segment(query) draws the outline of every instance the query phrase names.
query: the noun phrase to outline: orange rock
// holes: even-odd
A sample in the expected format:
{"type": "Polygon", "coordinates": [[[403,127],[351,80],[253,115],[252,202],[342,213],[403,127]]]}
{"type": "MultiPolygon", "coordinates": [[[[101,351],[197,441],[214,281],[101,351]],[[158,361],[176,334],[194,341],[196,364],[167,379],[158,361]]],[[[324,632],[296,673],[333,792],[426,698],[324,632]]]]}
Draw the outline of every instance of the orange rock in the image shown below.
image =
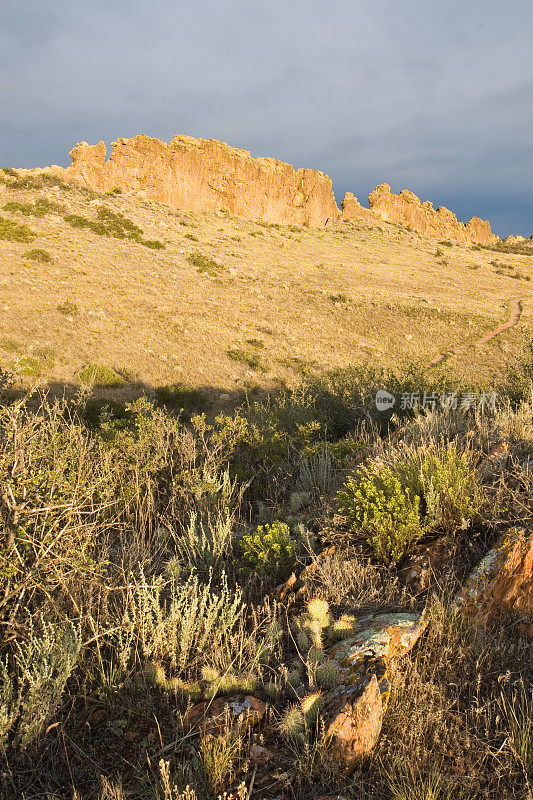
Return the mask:
{"type": "Polygon", "coordinates": [[[381,695],[377,680],[375,675],[361,677],[356,684],[344,689],[330,700],[323,713],[326,726],[325,736],[332,754],[347,772],[351,771],[362,757],[368,754],[377,743],[381,730],[383,714],[381,695]]]}
{"type": "MultiPolygon", "coordinates": [[[[526,533],[523,529],[512,528],[500,538],[497,544],[483,559],[470,576],[456,599],[457,604],[463,609],[479,618],[483,624],[503,611],[513,611],[533,616],[533,532],[526,533]]],[[[523,626],[527,633],[529,626],[523,626]]]]}
{"type": "Polygon", "coordinates": [[[121,138],[114,142],[111,157],[105,162],[105,146],[103,142],[92,146],[82,141],[71,150],[72,164],[66,171],[66,177],[79,181],[99,191],[109,191],[118,186],[124,190],[142,191],[148,199],[164,203],[172,207],[195,211],[211,211],[224,210],[251,219],[283,224],[301,224],[305,222],[317,227],[337,219],[339,213],[333,193],[330,179],[321,172],[310,169],[294,170],[292,166],[272,158],[253,158],[249,152],[212,139],[205,140],[181,135],[175,136],[169,144],[142,134],[130,139],[121,138]]]}
{"type": "Polygon", "coordinates": [[[185,730],[191,730],[196,729],[204,735],[219,735],[225,732],[229,726],[240,731],[244,731],[258,723],[266,713],[266,705],[252,696],[237,695],[216,698],[212,701],[204,701],[193,706],[184,716],[182,720],[182,725],[185,730]]]}
{"type": "Polygon", "coordinates": [[[349,220],[355,219],[358,220],[368,220],[375,221],[381,217],[369,209],[362,206],[354,195],[350,192],[346,193],[341,205],[343,218],[349,220]]]}
{"type": "Polygon", "coordinates": [[[431,202],[427,201],[422,203],[416,195],[409,191],[404,189],[398,195],[391,193],[390,187],[386,182],[375,188],[369,197],[369,206],[371,211],[386,221],[408,225],[416,231],[427,236],[439,239],[447,239],[457,242],[470,243],[493,244],[498,241],[498,237],[491,233],[489,222],[473,217],[466,225],[458,221],[454,213],[443,207],[434,210],[431,202]]]}

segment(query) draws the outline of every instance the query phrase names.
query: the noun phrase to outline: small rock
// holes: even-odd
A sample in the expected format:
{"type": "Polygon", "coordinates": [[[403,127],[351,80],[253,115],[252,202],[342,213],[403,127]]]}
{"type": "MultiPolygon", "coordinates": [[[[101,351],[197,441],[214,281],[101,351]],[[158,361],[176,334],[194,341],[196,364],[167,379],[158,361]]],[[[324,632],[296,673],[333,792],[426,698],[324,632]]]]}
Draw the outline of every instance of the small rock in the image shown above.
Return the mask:
{"type": "Polygon", "coordinates": [[[253,763],[259,766],[263,766],[273,759],[273,753],[265,747],[259,745],[255,745],[250,748],[250,758],[253,763]]]}
{"type": "Polygon", "coordinates": [[[255,725],[263,718],[266,712],[266,704],[250,695],[235,694],[230,696],[217,698],[212,701],[204,701],[193,706],[184,716],[182,720],[182,727],[187,730],[197,729],[204,735],[219,735],[226,730],[228,725],[238,731],[242,732],[255,725]]]}
{"type": "Polygon", "coordinates": [[[325,738],[334,757],[346,772],[350,772],[361,758],[369,753],[377,743],[381,730],[383,714],[383,708],[380,689],[375,675],[367,675],[348,688],[344,687],[331,693],[324,707],[323,717],[326,725],[325,738]]]}

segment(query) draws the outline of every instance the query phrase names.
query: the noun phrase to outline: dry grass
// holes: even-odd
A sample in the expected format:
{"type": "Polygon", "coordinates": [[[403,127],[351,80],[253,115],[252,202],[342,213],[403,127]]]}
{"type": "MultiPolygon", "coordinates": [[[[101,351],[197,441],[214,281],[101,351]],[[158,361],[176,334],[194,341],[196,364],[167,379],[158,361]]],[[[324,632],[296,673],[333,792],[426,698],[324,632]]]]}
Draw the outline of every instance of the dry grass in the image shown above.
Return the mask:
{"type": "Polygon", "coordinates": [[[30,221],[37,235],[34,251],[22,242],[2,241],[0,364],[16,374],[0,373],[0,684],[0,788],[7,800],[186,800],[308,799],[328,795],[367,800],[531,800],[531,651],[513,616],[479,631],[454,610],[450,601],[462,579],[504,528],[533,523],[531,351],[523,351],[531,324],[530,284],[511,276],[532,271],[527,255],[505,252],[511,269],[494,274],[494,252],[443,243],[447,264],[436,262],[435,243],[397,227],[342,224],[326,229],[260,225],[224,214],[185,214],[117,192],[103,198],[56,182],[17,181],[18,189],[0,185],[0,205],[15,201],[47,210],[30,221]],[[419,610],[428,603],[429,630],[411,653],[391,668],[392,692],[380,742],[348,779],[330,759],[319,711],[319,689],[335,684],[339,676],[323,651],[333,636],[334,622],[373,610],[419,610]],[[412,597],[399,566],[384,567],[339,514],[337,492],[363,464],[378,462],[401,468],[403,462],[424,464],[435,454],[443,456],[450,478],[439,482],[455,499],[431,518],[431,537],[451,536],[454,553],[427,595],[412,597]],[[503,387],[499,409],[379,415],[372,400],[387,375],[404,391],[468,386],[498,377],[503,387]],[[215,737],[182,727],[191,704],[233,692],[252,692],[270,706],[261,726],[235,735],[229,724],[215,737]],[[440,350],[480,336],[505,318],[505,306],[518,293],[525,301],[521,324],[478,350],[465,350],[428,374],[418,369],[440,350]],[[143,231],[147,241],[164,241],[164,251],[68,225],[65,213],[94,221],[102,203],[143,231]],[[307,567],[301,593],[278,603],[274,584],[287,578],[296,561],[307,567]],[[286,380],[295,386],[222,413],[245,386],[277,387],[286,380]],[[61,402],[19,389],[38,381],[79,387],[61,402]],[[475,479],[475,512],[459,515],[464,470],[475,479]],[[249,759],[252,745],[270,748],[274,760],[256,768],[249,759]],[[315,555],[328,545],[336,545],[327,557],[315,555]],[[445,460],[452,447],[462,460],[445,460]]]}
{"type": "MultiPolygon", "coordinates": [[[[113,369],[126,368],[152,386],[182,382],[192,386],[211,386],[231,390],[252,380],[266,386],[295,376],[294,363],[313,364],[315,370],[370,361],[385,366],[428,361],[439,351],[476,339],[507,317],[504,307],[512,296],[526,299],[521,325],[482,348],[467,350],[445,367],[487,381],[515,357],[531,324],[531,284],[511,278],[516,271],[531,276],[531,258],[506,253],[506,261],[514,269],[498,276],[490,265],[495,253],[456,245],[446,248],[447,265],[436,264],[434,242],[392,225],[369,226],[344,223],[326,229],[264,226],[223,214],[185,214],[124,194],[93,200],[76,189],[57,186],[13,190],[2,184],[0,202],[31,203],[43,197],[52,211],[32,220],[37,249],[46,249],[53,263],[23,261],[27,248],[15,242],[1,241],[0,285],[3,304],[0,335],[19,337],[27,348],[36,343],[54,347],[59,356],[50,378],[70,384],[84,363],[102,363],[113,369]],[[146,238],[163,240],[166,250],[150,250],[133,241],[99,236],[81,228],[72,228],[54,208],[97,222],[96,209],[103,204],[141,228],[146,238]],[[246,363],[233,360],[226,353],[246,349],[246,340],[260,337],[264,344],[261,355],[262,373],[252,375],[246,363]],[[67,300],[80,308],[74,321],[60,317],[56,308],[67,300]],[[478,266],[472,292],[472,264],[478,266]],[[197,242],[187,238],[191,226],[197,242]],[[195,266],[199,257],[207,267],[195,266]]],[[[13,211],[13,223],[27,219],[13,211]]]]}

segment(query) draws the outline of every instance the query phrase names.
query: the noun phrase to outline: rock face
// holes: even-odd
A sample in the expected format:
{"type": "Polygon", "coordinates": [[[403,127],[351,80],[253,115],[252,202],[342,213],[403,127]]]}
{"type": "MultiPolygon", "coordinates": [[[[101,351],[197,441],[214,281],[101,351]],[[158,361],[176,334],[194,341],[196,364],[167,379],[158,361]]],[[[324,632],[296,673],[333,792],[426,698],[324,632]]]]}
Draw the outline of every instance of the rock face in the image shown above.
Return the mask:
{"type": "Polygon", "coordinates": [[[349,220],[362,220],[375,222],[381,219],[380,215],[367,208],[363,207],[355,196],[351,192],[347,192],[341,205],[343,218],[349,220]]]}
{"type": "Polygon", "coordinates": [[[104,141],[91,145],[81,141],[71,151],[72,164],[62,172],[65,180],[74,180],[104,193],[118,187],[127,191],[136,191],[143,197],[189,211],[208,212],[223,210],[242,217],[271,223],[322,226],[339,219],[362,220],[375,224],[384,221],[408,225],[414,230],[426,236],[466,243],[494,244],[499,238],[491,233],[489,223],[474,216],[467,224],[460,223],[454,214],[443,206],[435,210],[430,202],[421,202],[417,196],[404,189],[397,195],[391,193],[389,184],[382,183],[369,195],[369,208],[363,207],[352,193],[345,193],[341,213],[337,207],[330,179],[320,171],[309,169],[294,169],[291,165],[272,158],[252,157],[249,152],[212,139],[199,139],[179,134],[168,143],[142,134],[129,139],[121,138],[112,144],[112,153],[107,161],[104,141]]]}
{"type": "Polygon", "coordinates": [[[490,223],[474,216],[467,224],[460,223],[454,213],[443,207],[435,209],[430,201],[422,202],[417,196],[408,190],[402,190],[398,195],[391,193],[390,187],[386,182],[376,187],[369,197],[370,210],[376,213],[383,220],[408,225],[414,230],[427,236],[439,239],[449,239],[456,242],[470,243],[493,244],[498,241],[498,237],[491,233],[490,223]]]}
{"type": "Polygon", "coordinates": [[[194,211],[215,211],[225,209],[233,214],[256,220],[282,224],[301,224],[305,222],[315,226],[322,226],[339,217],[330,179],[321,172],[310,169],[294,170],[293,166],[271,158],[253,158],[248,151],[238,149],[212,139],[206,140],[180,135],[168,143],[143,135],[128,139],[122,138],[113,143],[112,153],[107,162],[105,144],[90,145],[85,142],[78,143],[70,153],[72,162],[65,175],[99,191],[109,191],[116,187],[144,192],[147,198],[178,208],[194,211]]]}
{"type": "MultiPolygon", "coordinates": [[[[483,623],[505,611],[513,611],[526,615],[533,615],[533,532],[526,533],[523,529],[511,529],[500,539],[496,545],[484,558],[472,573],[456,599],[457,604],[466,612],[476,617],[483,623]]],[[[528,632],[528,626],[524,626],[524,632],[528,632]]]]}

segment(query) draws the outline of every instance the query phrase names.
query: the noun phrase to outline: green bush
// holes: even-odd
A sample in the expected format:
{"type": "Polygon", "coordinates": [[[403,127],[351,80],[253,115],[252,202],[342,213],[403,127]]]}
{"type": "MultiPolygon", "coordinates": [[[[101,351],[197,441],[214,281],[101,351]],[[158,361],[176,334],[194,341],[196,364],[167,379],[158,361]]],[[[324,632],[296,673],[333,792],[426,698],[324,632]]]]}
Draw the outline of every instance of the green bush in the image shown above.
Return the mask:
{"type": "Polygon", "coordinates": [[[408,450],[392,454],[391,463],[375,462],[364,467],[356,474],[348,478],[343,491],[339,493],[340,509],[350,520],[355,531],[368,541],[377,557],[386,563],[398,561],[422,535],[430,531],[450,533],[466,529],[475,517],[480,507],[480,493],[476,474],[470,463],[468,453],[459,453],[455,444],[449,443],[446,447],[438,446],[430,449],[408,450]]]}
{"type": "Polygon", "coordinates": [[[22,348],[22,344],[16,340],[10,337],[3,337],[0,341],[0,348],[8,352],[14,353],[19,352],[22,348]]]}
{"type": "Polygon", "coordinates": [[[46,250],[38,248],[34,248],[24,253],[23,257],[26,258],[43,263],[49,263],[53,261],[52,257],[46,250]]]}
{"type": "Polygon", "coordinates": [[[363,468],[353,476],[348,478],[343,491],[339,492],[339,510],[351,520],[353,530],[365,539],[372,549],[375,556],[386,564],[397,562],[423,534],[420,517],[420,497],[403,486],[402,482],[393,468],[380,464],[374,464],[363,468]]]}
{"type": "Polygon", "coordinates": [[[124,383],[124,379],[113,370],[103,365],[88,365],[77,372],[76,376],[83,384],[90,384],[98,386],[115,387],[121,387],[124,383]]]}
{"type": "Polygon", "coordinates": [[[427,452],[416,451],[399,459],[395,467],[402,484],[421,498],[422,519],[425,528],[450,533],[467,528],[479,509],[480,502],[478,482],[475,471],[472,467],[467,453],[459,453],[455,444],[450,443],[445,447],[439,447],[427,452]]]}
{"type": "Polygon", "coordinates": [[[20,225],[10,220],[0,217],[0,239],[2,239],[24,243],[30,243],[36,238],[37,234],[25,225],[20,225]]]}
{"type": "Polygon", "coordinates": [[[257,370],[262,368],[261,358],[259,354],[255,353],[251,353],[239,348],[230,348],[227,352],[228,357],[233,360],[247,365],[251,370],[257,370]]]}
{"type": "Polygon", "coordinates": [[[139,243],[151,249],[165,249],[165,246],[161,241],[157,240],[145,240],[141,239],[140,238],[139,243]]]}
{"type": "Polygon", "coordinates": [[[107,231],[106,226],[101,222],[96,222],[76,214],[67,214],[64,218],[73,228],[87,228],[97,235],[106,235],[107,231]]]}
{"type": "Polygon", "coordinates": [[[199,252],[189,254],[187,261],[198,268],[198,272],[208,274],[212,277],[217,277],[220,270],[224,270],[225,267],[211,258],[199,252]]]}
{"type": "Polygon", "coordinates": [[[20,213],[27,216],[43,217],[47,212],[47,208],[42,205],[26,203],[12,202],[8,202],[3,206],[3,210],[13,213],[20,213]]]}
{"type": "Polygon", "coordinates": [[[57,310],[61,313],[67,316],[72,316],[77,315],[79,311],[78,306],[70,301],[65,301],[57,305],[57,310]]]}
{"type": "Polygon", "coordinates": [[[93,429],[97,429],[104,423],[121,421],[126,422],[131,418],[131,414],[126,408],[124,402],[118,402],[108,398],[93,398],[88,398],[83,411],[83,418],[89,428],[93,429]]]}
{"type": "Polygon", "coordinates": [[[198,414],[203,412],[207,409],[208,399],[206,393],[200,389],[195,389],[179,383],[175,384],[156,387],[154,391],[155,396],[159,404],[163,405],[169,410],[181,413],[183,419],[189,421],[194,414],[198,414]]]}
{"type": "Polygon", "coordinates": [[[40,636],[35,631],[31,621],[26,641],[17,644],[11,665],[8,660],[0,663],[0,750],[4,750],[11,733],[13,746],[24,748],[37,738],[50,714],[55,710],[67,681],[76,665],[81,646],[81,638],[79,632],[70,621],[62,628],[43,622],[40,636]]]}
{"type": "Polygon", "coordinates": [[[296,561],[297,542],[292,538],[288,525],[279,521],[275,521],[270,525],[259,525],[255,531],[244,536],[241,543],[243,551],[244,569],[249,572],[256,572],[263,580],[279,582],[287,578],[294,568],[296,561]]]}
{"type": "Polygon", "coordinates": [[[141,238],[143,230],[130,220],[120,213],[115,212],[104,206],[100,206],[97,211],[98,220],[105,226],[106,231],[106,235],[112,236],[118,238],[128,238],[136,240],[141,238]]]}
{"type": "Polygon", "coordinates": [[[46,187],[59,187],[66,191],[70,189],[69,185],[63,182],[59,177],[45,173],[38,175],[28,175],[18,178],[9,185],[11,189],[29,190],[36,189],[34,190],[42,189],[46,187]]]}

